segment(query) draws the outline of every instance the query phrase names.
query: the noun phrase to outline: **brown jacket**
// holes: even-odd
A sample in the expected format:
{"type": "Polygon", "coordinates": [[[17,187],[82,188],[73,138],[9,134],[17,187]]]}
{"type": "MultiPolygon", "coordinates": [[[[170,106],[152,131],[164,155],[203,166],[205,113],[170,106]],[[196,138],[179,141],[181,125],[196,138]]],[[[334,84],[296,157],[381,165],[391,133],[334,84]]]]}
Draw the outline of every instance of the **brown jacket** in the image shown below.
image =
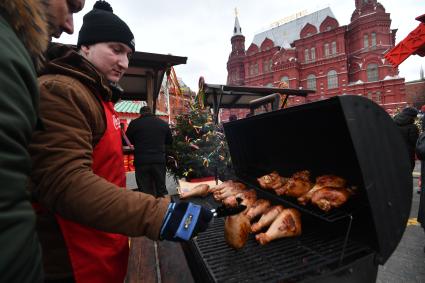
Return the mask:
{"type": "Polygon", "coordinates": [[[57,213],[63,217],[99,230],[131,236],[146,236],[152,239],[158,239],[161,225],[170,200],[166,198],[156,199],[149,195],[120,188],[96,175],[91,171],[93,148],[102,136],[106,127],[103,108],[97,95],[106,100],[110,100],[112,93],[104,77],[100,75],[90,63],[77,53],[64,46],[54,48],[56,55],[60,57],[49,62],[41,77],[39,78],[41,94],[40,107],[40,116],[44,125],[45,130],[35,132],[30,148],[33,164],[31,185],[33,194],[48,211],[40,214],[38,218],[38,226],[45,259],[45,270],[48,278],[59,278],[71,271],[63,240],[52,213],[57,213]]]}

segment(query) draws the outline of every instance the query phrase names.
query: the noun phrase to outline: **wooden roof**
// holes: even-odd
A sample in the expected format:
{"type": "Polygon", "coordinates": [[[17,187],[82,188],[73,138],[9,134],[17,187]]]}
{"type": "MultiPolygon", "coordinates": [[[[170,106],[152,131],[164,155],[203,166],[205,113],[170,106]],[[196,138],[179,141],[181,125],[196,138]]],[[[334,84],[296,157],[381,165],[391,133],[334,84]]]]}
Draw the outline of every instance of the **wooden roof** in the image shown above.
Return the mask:
{"type": "Polygon", "coordinates": [[[181,64],[186,64],[188,57],[184,57],[136,51],[131,58],[129,64],[129,68],[122,79],[120,80],[120,84],[125,91],[122,97],[123,100],[141,100],[148,101],[150,97],[154,103],[154,105],[158,96],[164,76],[168,69],[173,66],[181,64]]]}

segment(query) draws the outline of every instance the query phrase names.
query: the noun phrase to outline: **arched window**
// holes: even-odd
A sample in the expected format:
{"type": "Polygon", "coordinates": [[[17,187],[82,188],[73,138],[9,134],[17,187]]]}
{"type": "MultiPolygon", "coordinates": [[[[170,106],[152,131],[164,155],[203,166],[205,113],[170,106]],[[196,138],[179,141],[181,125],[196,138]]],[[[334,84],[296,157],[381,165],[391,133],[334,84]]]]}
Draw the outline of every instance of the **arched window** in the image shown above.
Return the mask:
{"type": "Polygon", "coordinates": [[[376,34],[377,33],[373,32],[371,34],[371,46],[374,47],[376,46],[376,34]]]}
{"type": "Polygon", "coordinates": [[[369,46],[368,34],[365,34],[364,37],[364,48],[368,48],[369,46]]]}
{"type": "Polygon", "coordinates": [[[328,57],[329,55],[329,44],[327,43],[325,44],[324,45],[324,57],[328,57]]]}
{"type": "Polygon", "coordinates": [[[266,61],[263,61],[263,73],[268,72],[269,72],[269,64],[268,60],[264,60],[266,61]]]}
{"type": "Polygon", "coordinates": [[[338,88],[338,81],[337,72],[334,70],[332,70],[328,72],[327,77],[328,85],[328,89],[333,89],[338,88]]]}
{"type": "Polygon", "coordinates": [[[376,64],[368,64],[367,67],[367,76],[368,82],[378,81],[379,78],[378,73],[378,65],[376,64]]]}
{"type": "Polygon", "coordinates": [[[332,43],[332,54],[334,54],[334,56],[337,52],[337,46],[335,41],[333,42],[332,43]]]}
{"type": "Polygon", "coordinates": [[[316,76],[312,74],[310,74],[307,78],[307,89],[311,89],[316,90],[316,76]]]}
{"type": "Polygon", "coordinates": [[[315,51],[315,47],[312,47],[310,51],[311,51],[311,61],[315,61],[316,55],[315,51]]]}
{"type": "Polygon", "coordinates": [[[305,62],[309,62],[309,50],[307,49],[306,48],[304,52],[306,52],[304,54],[305,62]]]}

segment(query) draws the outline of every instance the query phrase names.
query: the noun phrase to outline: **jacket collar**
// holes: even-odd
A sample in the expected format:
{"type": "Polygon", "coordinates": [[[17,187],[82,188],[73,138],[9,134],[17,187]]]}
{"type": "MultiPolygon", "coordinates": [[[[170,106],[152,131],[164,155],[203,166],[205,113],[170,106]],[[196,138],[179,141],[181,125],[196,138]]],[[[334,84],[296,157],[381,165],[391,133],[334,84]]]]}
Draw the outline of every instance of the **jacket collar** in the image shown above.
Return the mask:
{"type": "Polygon", "coordinates": [[[47,46],[50,39],[48,29],[45,12],[47,8],[47,0],[0,0],[0,15],[4,17],[20,40],[28,51],[34,63],[36,68],[40,68],[43,61],[43,53],[47,46]]]}

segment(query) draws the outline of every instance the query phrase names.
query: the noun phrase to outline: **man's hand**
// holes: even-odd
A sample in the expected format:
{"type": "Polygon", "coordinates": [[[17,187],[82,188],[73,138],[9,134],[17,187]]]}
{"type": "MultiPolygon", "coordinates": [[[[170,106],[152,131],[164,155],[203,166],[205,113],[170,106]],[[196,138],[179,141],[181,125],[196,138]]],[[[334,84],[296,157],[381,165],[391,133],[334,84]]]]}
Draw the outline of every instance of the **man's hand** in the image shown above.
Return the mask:
{"type": "Polygon", "coordinates": [[[206,230],[213,216],[211,211],[199,205],[188,202],[181,202],[177,203],[170,203],[161,228],[160,235],[160,240],[181,241],[187,241],[198,234],[198,233],[206,230]]]}

